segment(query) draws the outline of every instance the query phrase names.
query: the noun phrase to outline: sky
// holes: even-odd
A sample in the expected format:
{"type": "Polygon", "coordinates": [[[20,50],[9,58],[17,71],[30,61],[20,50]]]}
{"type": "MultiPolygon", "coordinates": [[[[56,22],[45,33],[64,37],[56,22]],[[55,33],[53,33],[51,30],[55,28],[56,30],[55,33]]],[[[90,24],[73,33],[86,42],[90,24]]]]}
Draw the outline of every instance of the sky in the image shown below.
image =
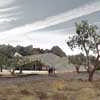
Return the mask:
{"type": "Polygon", "coordinates": [[[71,34],[75,33],[75,22],[78,22],[82,20],[89,20],[87,21],[91,24],[94,24],[100,27],[100,0],[0,0],[0,44],[9,44],[15,46],[20,45],[25,46],[29,45],[33,45],[34,48],[38,48],[49,49],[53,47],[51,46],[55,46],[57,45],[61,48],[62,48],[64,52],[66,52],[67,55],[75,54],[79,53],[79,50],[76,49],[74,52],[70,50],[65,41],[66,40],[68,40],[68,36],[73,35],[71,34]]]}

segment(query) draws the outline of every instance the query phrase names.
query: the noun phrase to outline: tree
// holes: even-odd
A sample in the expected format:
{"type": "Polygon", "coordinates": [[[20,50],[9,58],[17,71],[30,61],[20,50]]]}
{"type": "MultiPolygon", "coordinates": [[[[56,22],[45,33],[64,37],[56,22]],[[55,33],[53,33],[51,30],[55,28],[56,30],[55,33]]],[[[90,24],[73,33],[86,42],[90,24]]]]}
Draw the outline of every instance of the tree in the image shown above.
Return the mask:
{"type": "Polygon", "coordinates": [[[69,56],[69,62],[73,64],[75,67],[77,73],[81,72],[80,71],[80,66],[83,65],[85,57],[84,56],[81,52],[80,54],[71,56],[69,56]]]}
{"type": "Polygon", "coordinates": [[[2,72],[3,71],[3,67],[7,65],[6,64],[8,58],[4,55],[0,53],[0,71],[2,72]]]}
{"type": "Polygon", "coordinates": [[[14,55],[15,63],[15,67],[19,67],[20,71],[19,73],[22,74],[23,61],[22,56],[21,56],[17,54],[18,55],[14,55]]]}
{"type": "Polygon", "coordinates": [[[71,36],[67,42],[67,44],[73,51],[73,49],[78,47],[79,48],[84,52],[86,56],[86,60],[87,72],[89,73],[89,77],[88,80],[91,81],[93,80],[93,75],[95,71],[98,64],[99,56],[98,46],[98,42],[100,38],[100,36],[96,33],[97,27],[96,25],[91,25],[87,23],[89,22],[85,21],[81,21],[80,23],[75,23],[76,27],[76,32],[72,37],[71,36]],[[92,52],[96,52],[97,54],[96,61],[95,59],[95,64],[93,65],[91,64],[90,59],[90,54],[91,50],[92,52]]]}

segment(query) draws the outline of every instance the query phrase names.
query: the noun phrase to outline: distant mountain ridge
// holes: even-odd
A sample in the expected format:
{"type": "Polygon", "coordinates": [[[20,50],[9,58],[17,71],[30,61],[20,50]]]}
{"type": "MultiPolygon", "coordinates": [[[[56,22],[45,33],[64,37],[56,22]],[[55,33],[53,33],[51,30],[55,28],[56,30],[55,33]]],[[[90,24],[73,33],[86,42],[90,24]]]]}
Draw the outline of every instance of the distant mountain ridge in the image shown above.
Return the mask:
{"type": "Polygon", "coordinates": [[[13,57],[16,52],[17,52],[23,56],[33,55],[40,54],[52,53],[58,56],[62,57],[66,57],[66,55],[62,49],[58,46],[55,46],[50,49],[44,49],[46,50],[38,48],[33,48],[33,46],[31,45],[25,47],[21,46],[18,46],[14,47],[10,45],[0,45],[0,53],[5,55],[9,58],[13,57]]]}

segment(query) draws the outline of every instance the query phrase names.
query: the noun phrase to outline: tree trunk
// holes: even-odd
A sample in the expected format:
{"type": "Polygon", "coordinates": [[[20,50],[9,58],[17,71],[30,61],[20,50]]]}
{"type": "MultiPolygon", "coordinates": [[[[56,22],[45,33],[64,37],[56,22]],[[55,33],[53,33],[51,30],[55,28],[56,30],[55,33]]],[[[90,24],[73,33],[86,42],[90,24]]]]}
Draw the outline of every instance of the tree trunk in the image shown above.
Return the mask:
{"type": "Polygon", "coordinates": [[[20,68],[20,74],[22,74],[22,65],[20,68]]]}
{"type": "Polygon", "coordinates": [[[99,63],[99,56],[100,58],[99,54],[96,59],[95,64],[94,66],[89,65],[88,68],[90,69],[88,71],[89,75],[89,79],[87,80],[91,81],[93,80],[94,71],[95,72],[97,67],[99,63]]]}
{"type": "Polygon", "coordinates": [[[80,66],[75,66],[77,74],[78,73],[80,73],[79,68],[80,70],[80,66]]]}
{"type": "Polygon", "coordinates": [[[15,68],[11,69],[11,74],[14,75],[15,75],[15,68]]]}
{"type": "Polygon", "coordinates": [[[95,71],[93,71],[91,72],[90,70],[89,75],[88,81],[91,81],[89,82],[93,81],[93,76],[95,71]]]}
{"type": "Polygon", "coordinates": [[[85,54],[87,55],[86,62],[86,66],[88,66],[87,71],[88,72],[89,72],[89,68],[90,64],[89,61],[89,57],[88,53],[85,54]]]}
{"type": "Polygon", "coordinates": [[[96,66],[98,65],[90,65],[89,67],[88,74],[89,72],[89,76],[88,80],[91,81],[93,80],[93,76],[96,70],[96,66]]]}
{"type": "Polygon", "coordinates": [[[2,73],[2,69],[3,69],[1,65],[1,71],[2,73]]]}

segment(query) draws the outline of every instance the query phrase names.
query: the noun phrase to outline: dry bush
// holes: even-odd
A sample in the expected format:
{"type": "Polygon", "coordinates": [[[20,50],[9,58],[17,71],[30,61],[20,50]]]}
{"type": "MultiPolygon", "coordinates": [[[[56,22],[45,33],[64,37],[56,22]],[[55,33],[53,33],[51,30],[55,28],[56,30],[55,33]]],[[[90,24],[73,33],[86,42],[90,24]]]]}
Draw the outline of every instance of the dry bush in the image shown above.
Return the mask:
{"type": "Polygon", "coordinates": [[[24,96],[19,99],[20,100],[41,100],[35,96],[24,96]]]}
{"type": "Polygon", "coordinates": [[[52,100],[67,100],[67,96],[64,95],[64,93],[57,93],[52,96],[52,100]]]}
{"type": "Polygon", "coordinates": [[[55,91],[59,91],[64,89],[65,85],[64,81],[62,80],[56,80],[54,81],[53,81],[51,85],[52,85],[52,89],[55,91]]]}
{"type": "Polygon", "coordinates": [[[96,95],[96,91],[92,88],[84,88],[82,89],[76,93],[76,100],[95,100],[96,95]]]}
{"type": "Polygon", "coordinates": [[[41,100],[47,99],[47,94],[42,91],[35,91],[37,97],[41,100]]]}
{"type": "Polygon", "coordinates": [[[25,89],[24,89],[19,92],[23,95],[32,95],[32,93],[25,89]]]}

